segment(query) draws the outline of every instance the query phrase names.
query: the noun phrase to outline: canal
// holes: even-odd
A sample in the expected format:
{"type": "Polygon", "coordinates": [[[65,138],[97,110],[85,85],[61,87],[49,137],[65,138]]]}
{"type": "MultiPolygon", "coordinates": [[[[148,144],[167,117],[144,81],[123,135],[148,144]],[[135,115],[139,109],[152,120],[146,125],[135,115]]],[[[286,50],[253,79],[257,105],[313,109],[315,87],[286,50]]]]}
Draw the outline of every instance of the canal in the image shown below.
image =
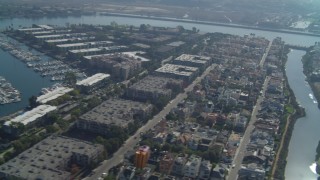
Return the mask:
{"type": "Polygon", "coordinates": [[[304,51],[294,50],[289,53],[288,58],[286,65],[286,74],[288,78],[289,84],[293,91],[299,104],[304,107],[306,112],[306,116],[297,120],[295,124],[290,143],[289,147],[289,151],[287,159],[287,163],[285,175],[286,179],[291,180],[316,180],[318,176],[311,171],[310,166],[314,163],[315,155],[315,150],[317,145],[320,138],[319,128],[320,126],[320,112],[317,106],[317,102],[312,98],[314,97],[310,86],[305,80],[306,77],[303,73],[303,67],[301,59],[306,52],[304,51]]]}

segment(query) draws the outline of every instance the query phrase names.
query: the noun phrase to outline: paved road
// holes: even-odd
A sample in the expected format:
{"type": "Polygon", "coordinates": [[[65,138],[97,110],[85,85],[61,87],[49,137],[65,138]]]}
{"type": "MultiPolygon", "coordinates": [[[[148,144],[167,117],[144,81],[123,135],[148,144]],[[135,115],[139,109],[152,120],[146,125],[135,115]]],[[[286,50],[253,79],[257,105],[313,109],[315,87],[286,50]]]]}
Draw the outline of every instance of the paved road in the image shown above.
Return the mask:
{"type": "Polygon", "coordinates": [[[259,66],[260,64],[260,68],[263,68],[264,63],[269,52],[272,45],[272,42],[274,41],[270,41],[268,47],[267,46],[266,51],[263,55],[263,58],[262,56],[259,66]]]}
{"type": "Polygon", "coordinates": [[[124,144],[118,151],[113,154],[112,158],[103,161],[101,165],[95,169],[93,171],[92,175],[89,177],[84,178],[84,180],[99,179],[97,178],[101,177],[102,173],[106,173],[113,167],[117,165],[122,162],[124,158],[124,154],[130,150],[132,150],[139,141],[139,139],[140,133],[145,132],[151,129],[164,117],[170,112],[172,108],[176,107],[178,103],[182,101],[183,99],[187,98],[187,93],[193,90],[194,86],[202,80],[210,71],[216,67],[216,65],[214,64],[206,69],[206,70],[201,76],[197,78],[187,87],[183,93],[178,94],[176,98],[171,101],[170,102],[167,106],[165,106],[163,110],[156,115],[137,131],[134,135],[127,139],[127,140],[124,144]]]}
{"type": "Polygon", "coordinates": [[[247,145],[248,145],[250,140],[250,136],[255,127],[254,125],[257,119],[257,115],[259,110],[260,110],[260,105],[264,98],[264,95],[267,88],[268,83],[271,77],[267,76],[263,85],[262,92],[257,101],[256,105],[253,110],[252,112],[251,119],[244,134],[236,153],[233,162],[233,167],[230,171],[227,178],[229,180],[236,180],[238,175],[238,172],[241,167],[242,161],[244,157],[247,145]]]}

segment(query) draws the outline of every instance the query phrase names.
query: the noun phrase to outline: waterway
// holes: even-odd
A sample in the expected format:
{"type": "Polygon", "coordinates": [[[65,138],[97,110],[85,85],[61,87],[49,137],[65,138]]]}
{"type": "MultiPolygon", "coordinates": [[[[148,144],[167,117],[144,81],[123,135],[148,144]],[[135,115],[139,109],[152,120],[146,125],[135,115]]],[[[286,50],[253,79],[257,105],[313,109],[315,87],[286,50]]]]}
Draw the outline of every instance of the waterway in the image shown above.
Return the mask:
{"type": "Polygon", "coordinates": [[[29,97],[34,95],[38,95],[42,87],[48,87],[52,84],[48,78],[42,78],[39,74],[35,73],[32,69],[27,67],[25,63],[22,62],[8,53],[0,49],[0,76],[4,76],[15,88],[19,90],[22,94],[21,93],[22,98],[20,102],[9,104],[4,105],[0,105],[0,117],[24,108],[28,105],[29,101],[28,102],[29,97]]]}
{"type": "MultiPolygon", "coordinates": [[[[316,146],[320,138],[320,134],[316,133],[319,126],[320,128],[320,120],[316,118],[320,116],[319,111],[316,104],[309,98],[309,94],[312,93],[310,88],[305,81],[305,77],[302,71],[301,57],[305,53],[302,51],[292,51],[289,55],[289,59],[287,65],[287,74],[290,85],[302,106],[306,108],[307,116],[298,120],[295,126],[291,144],[290,142],[288,161],[286,172],[286,179],[293,180],[307,180],[315,179],[317,176],[313,174],[308,168],[313,163],[316,146]]],[[[175,27],[181,25],[188,29],[197,28],[202,32],[219,32],[244,36],[242,35],[253,33],[257,36],[262,36],[271,40],[276,37],[280,37],[288,44],[304,46],[311,46],[316,42],[320,42],[320,38],[311,36],[291,34],[239,28],[200,24],[181,22],[176,22],[160,20],[155,20],[139,18],[122,17],[102,16],[82,16],[80,17],[52,18],[26,19],[16,19],[0,20],[0,29],[5,29],[11,26],[15,28],[25,27],[29,27],[33,24],[46,24],[63,26],[67,24],[82,24],[107,25],[114,21],[121,25],[124,24],[138,26],[141,24],[149,24],[153,26],[175,27]]],[[[48,80],[44,79],[29,69],[24,64],[7,53],[0,50],[0,76],[4,76],[9,81],[22,93],[23,101],[20,103],[4,106],[0,106],[0,116],[17,110],[24,107],[28,103],[27,99],[32,95],[39,93],[42,87],[47,87],[50,83],[48,80]]]]}
{"type": "Polygon", "coordinates": [[[286,72],[290,86],[295,94],[297,100],[301,106],[305,108],[306,116],[302,118],[298,119],[294,127],[293,134],[290,143],[289,147],[289,151],[287,159],[287,164],[285,174],[286,179],[291,180],[316,180],[318,176],[311,171],[310,166],[314,163],[315,155],[315,150],[317,145],[320,138],[319,128],[320,126],[320,112],[317,106],[318,105],[315,100],[310,86],[305,80],[305,76],[303,73],[303,67],[301,59],[306,52],[298,50],[294,50],[289,53],[287,62],[286,67],[286,72]]]}

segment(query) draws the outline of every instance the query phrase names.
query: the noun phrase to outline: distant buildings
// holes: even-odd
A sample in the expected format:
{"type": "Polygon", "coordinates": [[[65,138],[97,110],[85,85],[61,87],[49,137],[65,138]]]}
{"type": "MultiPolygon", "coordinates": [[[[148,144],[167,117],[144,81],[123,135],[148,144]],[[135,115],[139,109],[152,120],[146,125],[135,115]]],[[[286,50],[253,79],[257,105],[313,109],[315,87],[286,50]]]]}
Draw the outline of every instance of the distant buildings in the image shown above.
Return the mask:
{"type": "Polygon", "coordinates": [[[113,43],[112,41],[93,41],[89,42],[85,42],[75,43],[62,44],[58,44],[57,47],[63,50],[74,50],[78,49],[93,48],[103,47],[109,45],[113,43]]]}
{"type": "Polygon", "coordinates": [[[169,175],[171,172],[172,167],[174,162],[174,158],[173,154],[169,153],[168,153],[164,155],[160,161],[159,166],[159,172],[162,173],[169,175]]]}
{"type": "Polygon", "coordinates": [[[29,127],[41,121],[44,116],[50,112],[54,111],[58,108],[57,107],[48,105],[41,105],[16,117],[4,123],[3,127],[2,127],[4,131],[5,132],[9,134],[15,134],[19,133],[18,130],[18,128],[19,124],[20,124],[26,127],[29,127]]]}
{"type": "Polygon", "coordinates": [[[182,65],[186,66],[197,67],[202,70],[203,70],[207,67],[212,63],[212,58],[210,57],[194,55],[187,54],[183,54],[181,55],[175,59],[174,59],[173,63],[175,64],[182,65]]]}
{"type": "Polygon", "coordinates": [[[111,99],[104,102],[90,111],[86,113],[80,117],[76,124],[77,128],[101,134],[106,134],[111,126],[118,126],[126,129],[129,123],[134,121],[134,117],[141,119],[146,119],[151,115],[152,111],[152,105],[144,103],[127,100],[119,99],[111,99]]]}
{"type": "Polygon", "coordinates": [[[135,155],[135,159],[134,163],[136,168],[141,169],[145,167],[146,167],[148,160],[150,156],[150,147],[148,146],[142,146],[136,151],[135,155]]]}
{"type": "Polygon", "coordinates": [[[65,95],[67,93],[72,91],[74,89],[72,88],[62,87],[58,87],[52,90],[53,91],[48,91],[44,94],[38,97],[36,101],[41,104],[44,104],[61,96],[65,95]]]}
{"type": "Polygon", "coordinates": [[[80,166],[81,168],[85,168],[89,166],[97,163],[103,159],[103,155],[104,149],[102,145],[94,144],[87,142],[67,137],[61,136],[50,136],[17,156],[4,164],[0,166],[0,179],[28,179],[51,180],[68,180],[72,178],[72,175],[70,171],[71,165],[76,164],[80,166]]]}
{"type": "Polygon", "coordinates": [[[96,56],[84,57],[88,60],[89,64],[100,69],[103,69],[110,73],[113,77],[123,80],[127,79],[135,73],[141,70],[141,61],[135,58],[128,55],[123,54],[119,53],[114,53],[116,54],[108,54],[96,56]]]}
{"type": "Polygon", "coordinates": [[[76,85],[79,90],[85,93],[86,93],[90,92],[103,86],[108,82],[106,81],[110,78],[110,74],[98,73],[94,75],[83,80],[77,82],[76,85]]]}
{"type": "Polygon", "coordinates": [[[198,176],[201,163],[201,159],[203,158],[200,157],[195,155],[191,155],[188,160],[183,169],[183,176],[191,178],[197,178],[198,176]]]}
{"type": "Polygon", "coordinates": [[[199,69],[197,67],[193,67],[181,65],[171,64],[166,64],[156,70],[155,69],[155,74],[160,76],[183,80],[187,82],[191,82],[199,73],[199,69]]]}
{"type": "Polygon", "coordinates": [[[155,101],[162,97],[162,98],[171,99],[172,97],[172,90],[170,89],[181,89],[183,86],[183,81],[173,79],[164,77],[148,76],[138,82],[134,84],[128,88],[126,94],[129,98],[141,100],[150,100],[154,102],[155,101]]]}
{"type": "Polygon", "coordinates": [[[265,178],[265,170],[262,168],[257,166],[257,164],[252,163],[241,167],[241,169],[239,171],[239,178],[237,179],[242,180],[250,179],[259,180],[264,180],[265,178]]]}

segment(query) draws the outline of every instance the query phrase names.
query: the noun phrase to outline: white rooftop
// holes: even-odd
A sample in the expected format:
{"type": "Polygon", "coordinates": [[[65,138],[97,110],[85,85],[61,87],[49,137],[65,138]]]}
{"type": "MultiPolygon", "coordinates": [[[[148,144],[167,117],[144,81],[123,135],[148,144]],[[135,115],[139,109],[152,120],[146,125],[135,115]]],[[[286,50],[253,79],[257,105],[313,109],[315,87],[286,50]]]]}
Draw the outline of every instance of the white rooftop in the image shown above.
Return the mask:
{"type": "Polygon", "coordinates": [[[48,113],[57,109],[57,107],[55,106],[45,105],[41,105],[29,111],[25,112],[25,113],[14,118],[6,122],[5,123],[4,125],[8,126],[13,122],[21,123],[24,125],[30,124],[29,123],[34,121],[41,117],[42,117],[48,113]]]}
{"type": "Polygon", "coordinates": [[[105,50],[106,51],[117,50],[122,48],[126,48],[126,46],[111,46],[107,47],[103,47],[89,48],[83,49],[69,50],[69,52],[74,53],[81,53],[92,52],[96,52],[105,50]]]}
{"type": "Polygon", "coordinates": [[[183,54],[181,55],[174,60],[185,61],[187,61],[197,63],[204,63],[212,59],[210,58],[212,57],[203,56],[193,55],[187,54],[183,54]]]}
{"type": "Polygon", "coordinates": [[[22,28],[17,30],[21,31],[39,31],[44,29],[42,28],[22,28]]]}
{"type": "Polygon", "coordinates": [[[194,72],[198,71],[198,68],[194,67],[180,65],[172,64],[165,64],[165,65],[157,69],[156,72],[164,73],[169,74],[174,74],[184,76],[191,76],[194,72]]]}
{"type": "Polygon", "coordinates": [[[81,46],[90,45],[94,45],[98,44],[98,45],[102,44],[100,45],[107,44],[111,44],[114,42],[110,41],[95,41],[93,42],[87,42],[77,43],[61,44],[57,45],[57,47],[62,47],[60,48],[67,47],[74,47],[81,46]]]}
{"type": "Polygon", "coordinates": [[[90,86],[106,78],[111,77],[109,76],[111,75],[102,73],[98,73],[94,75],[83,80],[77,82],[76,85],[83,86],[90,86]]]}
{"type": "Polygon", "coordinates": [[[46,25],[37,25],[38,27],[49,30],[55,29],[53,27],[46,25]]]}
{"type": "Polygon", "coordinates": [[[47,30],[49,31],[44,31],[32,32],[33,35],[48,34],[52,33],[55,31],[51,30],[47,30]]]}
{"type": "MultiPolygon", "coordinates": [[[[145,52],[139,51],[133,51],[129,52],[117,52],[117,54],[122,54],[137,60],[139,60],[143,62],[145,62],[150,61],[150,60],[141,56],[137,55],[138,54],[145,54],[145,52]]],[[[115,54],[116,53],[109,53],[105,54],[101,54],[97,55],[85,56],[83,57],[85,58],[89,60],[90,60],[95,57],[111,56],[115,54]]],[[[126,46],[125,46],[115,46],[119,48],[117,49],[126,48],[126,46]]]]}
{"type": "Polygon", "coordinates": [[[71,33],[67,34],[59,34],[47,35],[43,35],[35,36],[36,38],[41,39],[47,38],[58,37],[70,37],[81,36],[85,36],[88,34],[84,33],[71,33]]]}
{"type": "Polygon", "coordinates": [[[73,90],[73,88],[62,87],[58,87],[52,91],[50,91],[47,93],[38,97],[37,98],[37,102],[42,103],[42,104],[47,103],[47,102],[57,98],[73,90]]]}

